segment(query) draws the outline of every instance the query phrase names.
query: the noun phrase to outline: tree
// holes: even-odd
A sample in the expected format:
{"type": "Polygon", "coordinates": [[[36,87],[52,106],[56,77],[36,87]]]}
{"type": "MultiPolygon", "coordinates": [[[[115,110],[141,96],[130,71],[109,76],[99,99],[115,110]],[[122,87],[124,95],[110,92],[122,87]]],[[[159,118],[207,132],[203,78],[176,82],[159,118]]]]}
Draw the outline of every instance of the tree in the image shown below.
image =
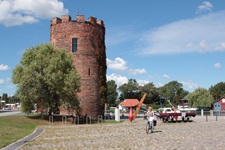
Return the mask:
{"type": "Polygon", "coordinates": [[[116,104],[116,100],[118,96],[117,87],[116,82],[113,80],[109,80],[111,81],[107,81],[107,89],[108,87],[107,94],[107,99],[106,103],[110,106],[115,106],[116,104]]]}
{"type": "Polygon", "coordinates": [[[210,94],[213,96],[214,100],[217,100],[224,96],[225,96],[225,82],[220,82],[215,85],[210,87],[209,90],[210,94]]]}
{"type": "Polygon", "coordinates": [[[150,82],[152,83],[145,84],[145,85],[140,87],[140,92],[141,90],[142,96],[145,92],[147,94],[145,99],[144,102],[146,104],[151,104],[155,103],[159,105],[160,103],[159,94],[156,87],[155,87],[154,83],[150,82]]]}
{"type": "Polygon", "coordinates": [[[2,98],[3,101],[4,99],[6,103],[10,103],[9,102],[8,94],[7,93],[3,93],[2,98]]]}
{"type": "Polygon", "coordinates": [[[187,95],[189,105],[193,107],[210,107],[213,101],[213,98],[207,90],[203,88],[197,88],[195,91],[189,94],[188,93],[188,97],[187,95]]]}
{"type": "Polygon", "coordinates": [[[24,53],[19,65],[13,70],[12,82],[18,86],[17,95],[21,102],[23,112],[30,113],[36,103],[41,105],[41,107],[45,109],[49,109],[49,115],[52,113],[58,113],[60,105],[61,106],[68,110],[73,109],[78,110],[79,104],[77,98],[77,92],[79,92],[80,82],[79,80],[80,78],[76,71],[75,67],[73,66],[73,62],[72,55],[66,54],[65,50],[59,49],[54,49],[53,45],[45,44],[30,48],[28,48],[24,53]]]}
{"type": "Polygon", "coordinates": [[[120,98],[118,99],[123,100],[128,98],[133,99],[131,98],[137,99],[141,99],[141,93],[139,89],[139,86],[136,80],[134,79],[130,79],[129,78],[128,83],[125,83],[118,88],[121,93],[120,96],[120,98]]]}
{"type": "Polygon", "coordinates": [[[162,87],[159,88],[159,92],[161,97],[163,97],[167,100],[170,100],[173,105],[175,105],[179,104],[181,99],[186,95],[189,93],[183,89],[183,85],[180,83],[176,81],[172,81],[166,84],[162,87]]]}

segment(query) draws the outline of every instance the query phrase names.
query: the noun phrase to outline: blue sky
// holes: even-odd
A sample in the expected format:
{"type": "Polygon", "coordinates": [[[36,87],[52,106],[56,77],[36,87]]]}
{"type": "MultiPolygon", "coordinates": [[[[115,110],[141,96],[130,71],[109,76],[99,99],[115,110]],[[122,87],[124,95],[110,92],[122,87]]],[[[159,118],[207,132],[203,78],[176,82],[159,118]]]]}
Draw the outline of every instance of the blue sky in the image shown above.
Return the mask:
{"type": "Polygon", "coordinates": [[[192,0],[144,0],[140,1],[124,0],[115,0],[111,1],[101,0],[97,0],[93,1],[89,0],[0,0],[0,39],[1,43],[0,52],[0,94],[5,93],[12,96],[16,90],[16,86],[11,83],[12,72],[15,67],[19,63],[23,53],[28,48],[33,47],[43,43],[49,43],[50,39],[50,22],[52,18],[69,14],[74,21],[78,9],[78,15],[84,15],[86,20],[91,16],[104,21],[106,29],[106,33],[107,73],[107,80],[114,79],[119,86],[131,79],[136,79],[141,86],[151,81],[158,87],[162,86],[171,81],[175,80],[183,84],[184,89],[191,92],[200,87],[208,89],[211,86],[224,81],[225,68],[225,1],[217,0],[212,1],[192,0]]]}

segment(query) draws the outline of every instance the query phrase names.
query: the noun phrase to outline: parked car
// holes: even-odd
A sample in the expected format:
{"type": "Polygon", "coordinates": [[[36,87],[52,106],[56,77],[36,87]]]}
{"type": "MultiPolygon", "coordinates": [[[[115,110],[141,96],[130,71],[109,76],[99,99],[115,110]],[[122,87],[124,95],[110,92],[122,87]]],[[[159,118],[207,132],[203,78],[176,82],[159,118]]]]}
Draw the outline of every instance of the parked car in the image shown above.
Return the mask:
{"type": "Polygon", "coordinates": [[[104,119],[115,119],[115,115],[112,111],[108,110],[106,110],[104,114],[104,119]]]}
{"type": "Polygon", "coordinates": [[[11,106],[7,105],[5,105],[3,109],[6,110],[11,110],[11,106]]]}

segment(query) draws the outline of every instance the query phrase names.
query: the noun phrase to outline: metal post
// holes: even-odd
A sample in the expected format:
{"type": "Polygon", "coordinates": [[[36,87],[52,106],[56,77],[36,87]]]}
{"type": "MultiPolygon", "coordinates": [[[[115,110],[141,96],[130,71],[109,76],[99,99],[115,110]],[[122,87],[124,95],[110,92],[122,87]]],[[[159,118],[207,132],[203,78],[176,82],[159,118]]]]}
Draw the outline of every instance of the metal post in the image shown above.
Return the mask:
{"type": "Polygon", "coordinates": [[[49,116],[49,123],[52,123],[53,125],[53,116],[49,116]]]}
{"type": "Polygon", "coordinates": [[[89,121],[88,120],[89,118],[90,122],[91,125],[91,116],[87,116],[86,119],[86,123],[87,125],[89,121]]]}
{"type": "Polygon", "coordinates": [[[101,120],[101,124],[103,121],[103,116],[102,115],[98,115],[98,124],[101,120]]]}
{"type": "Polygon", "coordinates": [[[217,120],[217,113],[216,115],[216,122],[217,120]]]}
{"type": "Polygon", "coordinates": [[[62,116],[62,123],[66,124],[67,118],[66,116],[62,116]]]}
{"type": "Polygon", "coordinates": [[[74,123],[79,125],[79,116],[74,116],[74,123]]]}
{"type": "Polygon", "coordinates": [[[208,115],[206,115],[206,122],[208,122],[208,115]]]}

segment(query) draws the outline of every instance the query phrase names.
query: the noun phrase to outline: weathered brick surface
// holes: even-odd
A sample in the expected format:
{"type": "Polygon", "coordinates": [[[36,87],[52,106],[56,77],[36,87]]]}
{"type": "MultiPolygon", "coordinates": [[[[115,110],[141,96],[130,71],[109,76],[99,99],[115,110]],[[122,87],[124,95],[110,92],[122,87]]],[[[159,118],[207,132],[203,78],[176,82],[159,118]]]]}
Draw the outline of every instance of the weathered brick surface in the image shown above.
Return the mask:
{"type": "Polygon", "coordinates": [[[105,47],[105,29],[103,21],[100,21],[93,17],[90,17],[87,22],[84,20],[84,16],[77,16],[77,20],[71,20],[71,16],[63,16],[62,19],[58,18],[53,18],[51,22],[50,29],[50,42],[54,44],[55,47],[60,48],[66,49],[68,53],[71,53],[73,54],[74,58],[74,64],[77,70],[81,77],[81,91],[78,95],[79,100],[82,111],[82,115],[95,116],[100,115],[102,111],[100,105],[100,88],[101,84],[99,80],[101,76],[105,77],[106,67],[106,63],[105,58],[106,60],[105,47]],[[76,52],[72,53],[72,47],[72,38],[78,38],[77,44],[78,44],[77,48],[77,52],[76,52]],[[103,67],[105,71],[99,71],[103,67]]]}

